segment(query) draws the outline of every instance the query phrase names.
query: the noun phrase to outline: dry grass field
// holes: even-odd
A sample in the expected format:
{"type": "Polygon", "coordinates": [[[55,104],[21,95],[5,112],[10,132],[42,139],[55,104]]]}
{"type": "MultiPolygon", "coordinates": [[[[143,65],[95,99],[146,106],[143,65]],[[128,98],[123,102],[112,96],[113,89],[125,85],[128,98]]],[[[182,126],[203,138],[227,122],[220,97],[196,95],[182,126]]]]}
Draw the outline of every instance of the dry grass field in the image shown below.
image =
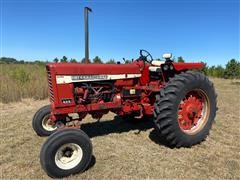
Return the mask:
{"type": "Polygon", "coordinates": [[[9,102],[16,102],[22,100],[20,99],[28,98],[32,98],[36,100],[40,100],[45,99],[48,95],[48,91],[47,89],[48,87],[46,75],[45,66],[44,64],[2,64],[0,62],[0,81],[1,85],[0,90],[1,88],[0,95],[0,102],[8,103],[9,102]]]}
{"type": "MultiPolygon", "coordinates": [[[[88,117],[83,122],[82,128],[91,138],[93,145],[93,157],[91,165],[87,171],[82,174],[78,174],[65,179],[240,179],[240,82],[229,80],[213,79],[218,95],[218,105],[219,109],[217,113],[216,122],[213,126],[209,137],[202,143],[191,148],[171,149],[158,142],[153,126],[150,120],[136,124],[132,124],[121,119],[110,113],[104,117],[100,122],[93,121],[88,117]]],[[[32,117],[38,108],[48,103],[48,100],[37,101],[26,99],[21,102],[5,104],[1,104],[1,121],[0,125],[1,129],[0,164],[0,179],[49,179],[40,166],[39,157],[40,147],[47,138],[38,137],[32,129],[31,124],[32,117]]]]}

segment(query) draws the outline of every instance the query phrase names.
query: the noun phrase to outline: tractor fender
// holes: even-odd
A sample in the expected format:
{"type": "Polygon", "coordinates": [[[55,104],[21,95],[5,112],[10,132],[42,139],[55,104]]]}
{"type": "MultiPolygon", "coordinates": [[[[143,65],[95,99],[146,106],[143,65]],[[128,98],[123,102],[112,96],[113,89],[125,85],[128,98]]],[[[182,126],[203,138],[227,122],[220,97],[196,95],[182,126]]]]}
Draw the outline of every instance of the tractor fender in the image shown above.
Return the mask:
{"type": "Polygon", "coordinates": [[[204,68],[204,64],[202,63],[189,63],[179,62],[176,62],[172,63],[173,66],[176,71],[181,71],[193,69],[202,69],[204,68]]]}

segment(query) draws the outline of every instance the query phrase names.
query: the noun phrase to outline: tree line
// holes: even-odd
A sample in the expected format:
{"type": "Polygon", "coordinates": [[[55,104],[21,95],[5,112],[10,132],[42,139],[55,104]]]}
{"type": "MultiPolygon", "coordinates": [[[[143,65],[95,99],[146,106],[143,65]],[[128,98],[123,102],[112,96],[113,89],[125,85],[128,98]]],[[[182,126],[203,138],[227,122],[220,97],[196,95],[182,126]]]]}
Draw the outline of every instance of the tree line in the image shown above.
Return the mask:
{"type": "MultiPolygon", "coordinates": [[[[201,62],[204,63],[204,68],[201,70],[205,75],[213,77],[229,79],[240,79],[240,63],[239,61],[235,59],[230,59],[232,60],[229,60],[225,66],[226,67],[224,67],[220,65],[214,66],[216,65],[210,66],[208,66],[207,63],[201,62]]],[[[177,62],[185,62],[185,60],[181,56],[177,58],[177,62]]]]}
{"type": "MultiPolygon", "coordinates": [[[[239,61],[235,59],[230,59],[232,60],[229,60],[225,66],[225,67],[220,65],[214,66],[208,66],[207,63],[204,63],[204,67],[201,71],[206,75],[208,76],[220,78],[231,79],[237,78],[240,79],[240,63],[239,61]]],[[[97,56],[91,60],[85,60],[85,58],[84,58],[80,61],[75,60],[77,59],[72,58],[68,59],[65,55],[61,58],[57,58],[57,57],[51,62],[59,63],[57,62],[65,63],[69,63],[67,62],[74,63],[78,62],[83,63],[90,63],[101,64],[105,63],[102,60],[99,56],[97,56]]],[[[43,61],[39,60],[31,61],[17,60],[13,58],[4,57],[0,57],[0,64],[40,64],[44,65],[50,61],[43,61]]],[[[115,64],[118,62],[113,59],[111,59],[105,62],[107,64],[115,64]]],[[[184,58],[181,56],[176,59],[173,59],[177,62],[185,62],[184,58]]],[[[123,60],[125,61],[120,63],[130,63],[133,61],[129,60],[123,60]]]]}
{"type": "MultiPolygon", "coordinates": [[[[104,64],[104,63],[99,56],[96,56],[93,60],[92,58],[92,62],[90,59],[86,60],[85,59],[84,57],[81,61],[78,61],[81,63],[89,63],[100,64],[104,64]]],[[[56,57],[56,58],[52,61],[56,63],[61,62],[61,63],[65,62],[76,63],[78,62],[77,60],[73,58],[69,59],[65,56],[63,56],[63,57],[59,59],[59,58],[56,57]]],[[[111,59],[107,61],[106,64],[114,64],[118,63],[113,59],[111,59]]]]}

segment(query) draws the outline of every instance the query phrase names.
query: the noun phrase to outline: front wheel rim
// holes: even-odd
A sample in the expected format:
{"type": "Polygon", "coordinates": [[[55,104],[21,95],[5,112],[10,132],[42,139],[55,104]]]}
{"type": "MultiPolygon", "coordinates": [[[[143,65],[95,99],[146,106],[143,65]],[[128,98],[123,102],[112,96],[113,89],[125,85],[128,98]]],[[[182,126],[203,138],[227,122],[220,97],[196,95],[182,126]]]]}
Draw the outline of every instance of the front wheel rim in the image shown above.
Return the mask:
{"type": "Polygon", "coordinates": [[[208,121],[210,112],[210,104],[209,99],[207,95],[203,90],[199,89],[196,89],[189,91],[186,95],[181,101],[178,108],[178,123],[181,130],[185,133],[189,135],[193,135],[196,134],[202,130],[205,126],[208,121]]]}
{"type": "Polygon", "coordinates": [[[83,151],[81,147],[77,144],[73,143],[68,143],[63,145],[62,145],[57,151],[55,155],[55,163],[60,169],[67,170],[71,169],[77,166],[81,161],[83,157],[83,151]]]}
{"type": "Polygon", "coordinates": [[[42,120],[42,126],[44,130],[49,131],[53,131],[57,129],[57,127],[54,122],[50,119],[50,115],[46,115],[42,120]]]}

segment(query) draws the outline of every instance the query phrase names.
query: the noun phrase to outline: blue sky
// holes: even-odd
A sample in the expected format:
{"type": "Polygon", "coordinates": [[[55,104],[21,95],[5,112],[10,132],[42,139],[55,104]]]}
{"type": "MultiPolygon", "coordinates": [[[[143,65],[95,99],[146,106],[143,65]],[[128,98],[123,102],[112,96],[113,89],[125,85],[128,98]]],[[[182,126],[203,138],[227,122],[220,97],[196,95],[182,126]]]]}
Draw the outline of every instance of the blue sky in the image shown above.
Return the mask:
{"type": "Polygon", "coordinates": [[[151,52],[154,58],[160,58],[164,52],[171,52],[176,57],[181,56],[188,61],[204,61],[211,65],[225,65],[229,59],[233,58],[240,59],[240,34],[240,0],[161,0],[157,1],[149,0],[130,1],[122,0],[111,1],[107,0],[103,1],[82,1],[64,0],[60,1],[42,0],[1,0],[1,56],[10,57],[27,60],[48,60],[50,61],[56,57],[60,58],[64,55],[70,58],[82,59],[84,55],[83,6],[89,6],[94,10],[90,15],[90,59],[98,55],[104,60],[108,60],[112,58],[116,60],[120,60],[124,57],[128,59],[139,57],[139,49],[145,49],[151,52]]]}

